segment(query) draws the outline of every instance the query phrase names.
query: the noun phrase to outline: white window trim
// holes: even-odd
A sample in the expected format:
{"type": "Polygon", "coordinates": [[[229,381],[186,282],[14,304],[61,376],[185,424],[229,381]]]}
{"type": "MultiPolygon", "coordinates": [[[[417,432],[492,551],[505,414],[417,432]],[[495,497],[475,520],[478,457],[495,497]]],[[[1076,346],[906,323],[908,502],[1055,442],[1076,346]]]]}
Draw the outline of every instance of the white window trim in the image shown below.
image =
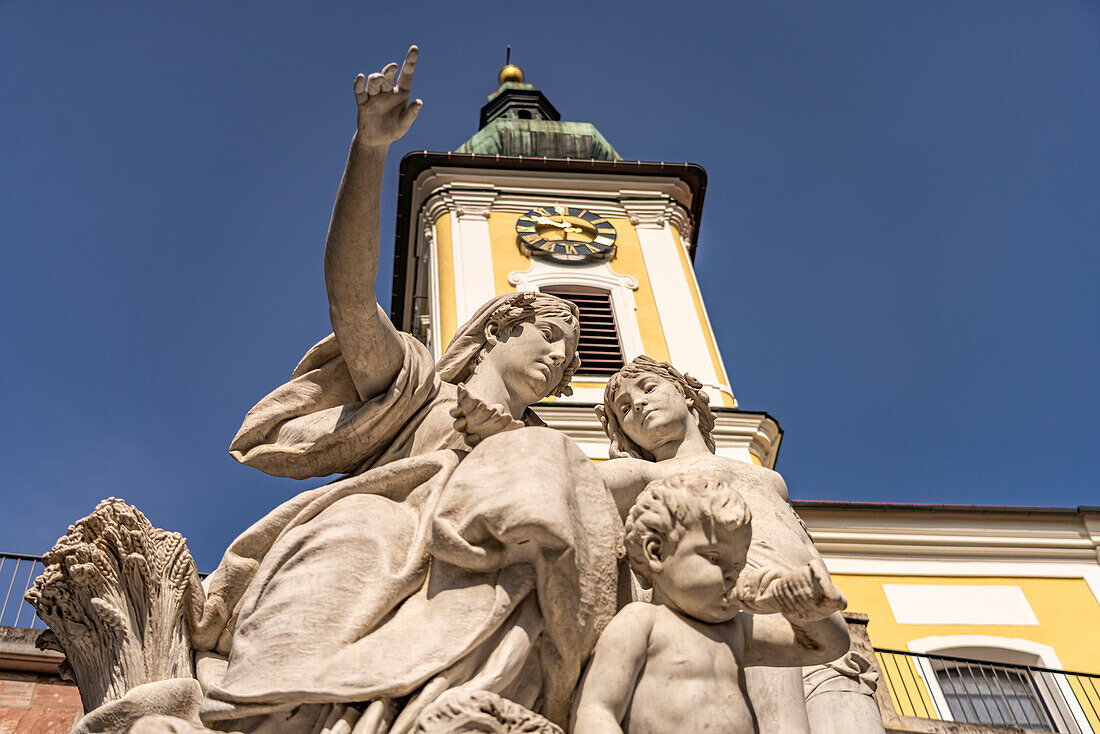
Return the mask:
{"type": "MultiPolygon", "coordinates": [[[[983,635],[953,635],[949,636],[929,636],[909,642],[907,646],[910,652],[926,654],[936,654],[940,651],[961,647],[979,647],[1001,649],[1033,655],[1039,659],[1042,667],[1058,670],[1064,669],[1053,647],[1025,639],[983,635]]],[[[955,721],[940,686],[938,678],[926,659],[918,658],[916,663],[942,720],[955,721]]],[[[1065,704],[1078,727],[1085,732],[1091,731],[1091,725],[1064,675],[1057,675],[1053,677],[1065,704]]]]}
{"type": "Polygon", "coordinates": [[[595,264],[561,265],[538,258],[532,258],[530,267],[523,271],[514,271],[508,275],[508,281],[520,291],[537,292],[548,286],[585,286],[609,292],[625,362],[629,362],[645,352],[639,328],[633,291],[639,288],[638,280],[632,276],[615,273],[606,260],[595,264]]]}

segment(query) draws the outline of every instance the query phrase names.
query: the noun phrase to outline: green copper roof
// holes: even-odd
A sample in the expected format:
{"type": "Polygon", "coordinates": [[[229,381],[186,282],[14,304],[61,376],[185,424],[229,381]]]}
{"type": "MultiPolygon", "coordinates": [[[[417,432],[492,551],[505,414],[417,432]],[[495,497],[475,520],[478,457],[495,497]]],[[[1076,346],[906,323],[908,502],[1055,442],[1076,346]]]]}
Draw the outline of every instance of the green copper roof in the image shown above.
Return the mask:
{"type": "Polygon", "coordinates": [[[489,95],[487,103],[481,110],[478,132],[454,152],[471,154],[621,161],[621,157],[593,124],[585,122],[560,122],[560,114],[542,93],[530,83],[505,82],[496,91],[489,95]]]}
{"type": "Polygon", "coordinates": [[[565,122],[549,120],[517,119],[500,117],[490,122],[455,151],[459,153],[538,157],[591,159],[620,161],[621,157],[591,122],[565,122]]]}
{"type": "Polygon", "coordinates": [[[506,82],[487,97],[487,101],[492,101],[502,93],[508,90],[513,89],[530,91],[534,91],[536,89],[533,84],[517,82],[506,82]]]}

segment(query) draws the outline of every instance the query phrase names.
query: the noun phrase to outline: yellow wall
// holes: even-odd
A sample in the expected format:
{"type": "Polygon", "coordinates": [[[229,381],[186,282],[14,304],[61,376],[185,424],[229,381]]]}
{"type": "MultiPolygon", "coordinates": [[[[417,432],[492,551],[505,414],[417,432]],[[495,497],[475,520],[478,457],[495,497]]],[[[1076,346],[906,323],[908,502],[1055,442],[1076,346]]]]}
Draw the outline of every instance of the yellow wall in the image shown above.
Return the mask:
{"type": "MultiPolygon", "coordinates": [[[[640,285],[634,293],[637,321],[645,355],[675,364],[675,359],[669,352],[638,237],[634,227],[628,219],[609,218],[617,233],[615,257],[610,261],[614,272],[634,276],[640,285]]],[[[517,246],[515,227],[520,213],[492,212],[488,220],[493,261],[493,277],[496,295],[514,291],[515,287],[507,280],[511,272],[527,270],[531,261],[517,246]]],[[[451,229],[453,225],[451,213],[444,213],[436,221],[436,247],[438,262],[441,346],[447,345],[458,328],[453,280],[454,257],[451,229]]],[[[723,382],[728,382],[692,269],[677,233],[672,230],[683,269],[683,274],[688,283],[700,324],[716,373],[723,382]]],[[[733,395],[723,390],[722,397],[724,406],[737,407],[733,395]]]]}
{"type": "Polygon", "coordinates": [[[875,576],[834,574],[833,580],[849,600],[848,611],[870,614],[868,630],[873,646],[906,651],[910,641],[932,636],[975,635],[1025,639],[1049,646],[1056,652],[1064,670],[1100,674],[1100,635],[1094,634],[1100,627],[1100,605],[1083,579],[1069,578],[875,576]],[[932,625],[898,624],[885,595],[883,584],[973,585],[998,585],[1019,586],[1039,621],[1038,626],[994,625],[932,625]]]}
{"type": "Polygon", "coordinates": [[[631,275],[637,279],[639,287],[634,293],[639,328],[646,355],[660,361],[672,362],[657,309],[637,234],[632,224],[626,219],[609,219],[618,233],[616,242],[617,248],[616,254],[611,263],[616,272],[631,275]]]}
{"type": "MultiPolygon", "coordinates": [[[[627,219],[609,219],[617,231],[617,253],[611,264],[613,271],[635,277],[640,286],[634,293],[639,329],[645,353],[658,360],[671,361],[640,247],[633,225],[627,219]]],[[[508,281],[508,275],[514,271],[527,269],[530,264],[529,258],[520,251],[516,241],[515,224],[521,214],[505,212],[493,212],[488,219],[492,246],[494,284],[497,296],[516,289],[508,281]]],[[[457,329],[457,321],[453,281],[453,257],[450,213],[445,213],[436,220],[437,251],[439,274],[441,343],[447,345],[457,329]]]]}
{"type": "Polygon", "coordinates": [[[457,312],[454,285],[454,264],[452,244],[452,217],[450,213],[445,213],[435,221],[436,233],[436,248],[438,269],[437,274],[440,305],[440,326],[441,340],[440,351],[446,346],[457,331],[457,312]]]}

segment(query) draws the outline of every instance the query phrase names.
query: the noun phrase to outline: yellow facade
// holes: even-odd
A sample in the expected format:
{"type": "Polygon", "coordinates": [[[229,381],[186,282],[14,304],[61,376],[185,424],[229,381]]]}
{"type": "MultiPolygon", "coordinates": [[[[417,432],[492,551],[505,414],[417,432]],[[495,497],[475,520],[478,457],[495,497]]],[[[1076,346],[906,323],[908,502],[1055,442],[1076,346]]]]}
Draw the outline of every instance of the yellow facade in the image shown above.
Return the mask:
{"type": "Polygon", "coordinates": [[[457,330],[457,313],[454,286],[454,256],[452,244],[453,240],[451,235],[452,217],[451,213],[445,213],[435,220],[437,243],[437,266],[440,309],[436,316],[439,320],[442,337],[442,344],[447,344],[453,337],[457,330]]]}
{"type": "MultiPolygon", "coordinates": [[[[644,256],[634,225],[626,218],[607,218],[617,231],[616,254],[610,263],[615,272],[634,277],[639,283],[634,295],[637,322],[645,354],[659,360],[675,363],[665,337],[665,327],[676,328],[662,323],[649,278],[644,256]]],[[[488,217],[493,265],[493,280],[496,295],[514,291],[516,287],[509,282],[509,273],[526,270],[530,265],[530,257],[524,254],[518,246],[515,229],[520,213],[493,211],[488,217]]],[[[451,212],[444,212],[435,219],[438,283],[439,287],[439,318],[441,345],[447,345],[457,329],[457,312],[454,282],[453,220],[451,212]]],[[[691,264],[683,247],[678,233],[673,230],[683,269],[683,275],[689,286],[698,320],[716,373],[723,381],[728,381],[691,264]]],[[[736,400],[728,390],[722,390],[722,403],[727,407],[736,407],[736,400]]],[[[602,383],[587,383],[576,382],[573,387],[601,387],[602,383]]]]}
{"type": "MultiPolygon", "coordinates": [[[[609,218],[617,233],[617,252],[611,263],[614,271],[635,277],[640,284],[635,296],[638,322],[646,354],[662,361],[670,361],[670,356],[635,230],[629,220],[609,218]]],[[[516,241],[515,225],[521,214],[508,212],[492,212],[489,217],[494,282],[497,296],[516,290],[507,278],[511,272],[526,270],[530,265],[530,258],[521,251],[516,241]]],[[[451,214],[446,212],[436,220],[437,251],[439,260],[441,340],[445,345],[452,338],[457,328],[456,308],[453,286],[444,294],[442,283],[450,279],[453,283],[453,242],[450,228],[451,214]]],[[[712,344],[713,336],[707,329],[707,336],[712,344]]]]}
{"type": "Polygon", "coordinates": [[[848,598],[850,611],[868,614],[871,620],[868,631],[875,647],[906,651],[911,642],[932,636],[985,636],[1026,640],[1050,647],[1055,651],[1064,669],[1082,672],[1100,672],[1100,637],[1091,631],[1100,630],[1100,604],[1083,578],[963,577],[861,575],[833,574],[834,581],[848,598]],[[945,586],[1014,586],[1022,590],[1038,621],[1038,625],[944,625],[898,624],[883,588],[884,584],[940,585],[945,586]]]}

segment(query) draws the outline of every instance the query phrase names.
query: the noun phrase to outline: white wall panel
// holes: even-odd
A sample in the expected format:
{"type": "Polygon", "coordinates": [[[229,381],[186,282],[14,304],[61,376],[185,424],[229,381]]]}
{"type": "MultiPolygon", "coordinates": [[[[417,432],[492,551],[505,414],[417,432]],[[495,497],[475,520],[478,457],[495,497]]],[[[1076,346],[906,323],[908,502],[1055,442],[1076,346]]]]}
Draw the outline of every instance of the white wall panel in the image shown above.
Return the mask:
{"type": "Polygon", "coordinates": [[[898,624],[953,625],[1012,625],[1035,626],[1039,623],[1020,586],[889,584],[883,584],[883,589],[898,624]]]}

